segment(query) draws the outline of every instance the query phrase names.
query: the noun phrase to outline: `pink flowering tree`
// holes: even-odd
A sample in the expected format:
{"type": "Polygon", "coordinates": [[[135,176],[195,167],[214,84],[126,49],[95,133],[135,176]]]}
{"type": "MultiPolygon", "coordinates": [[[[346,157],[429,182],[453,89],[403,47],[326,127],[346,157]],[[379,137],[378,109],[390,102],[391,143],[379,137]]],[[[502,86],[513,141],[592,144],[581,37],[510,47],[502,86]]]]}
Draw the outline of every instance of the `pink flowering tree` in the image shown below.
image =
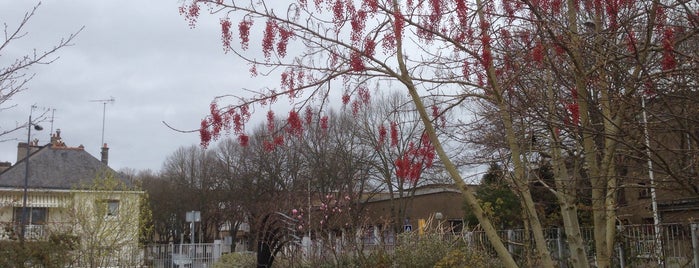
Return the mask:
{"type": "MultiPolygon", "coordinates": [[[[243,142],[248,138],[244,128],[255,107],[269,105],[281,97],[289,98],[293,108],[286,121],[292,133],[298,130],[298,112],[311,101],[325,106],[339,96],[341,103],[357,111],[365,107],[370,89],[381,90],[392,83],[409,96],[424,126],[425,137],[449,175],[463,191],[464,197],[506,267],[518,266],[488,220],[471,189],[467,187],[437,133],[437,122],[430,112],[430,103],[441,103],[444,111],[460,107],[466,100],[477,100],[493,109],[501,124],[512,172],[511,184],[518,191],[537,252],[532,266],[554,267],[530,190],[525,151],[521,138],[521,121],[534,120],[524,125],[536,125],[546,142],[543,148],[551,157],[557,184],[549,188],[557,195],[571,253],[570,262],[573,267],[589,267],[577,219],[574,182],[581,178],[589,179],[592,189],[595,256],[598,267],[610,267],[614,242],[616,171],[620,130],[634,117],[627,116],[646,87],[661,93],[668,84],[681,83],[681,78],[694,77],[696,52],[681,46],[696,34],[697,6],[692,2],[658,1],[580,1],[576,0],[468,1],[327,0],[275,2],[269,1],[191,1],[185,2],[180,11],[192,26],[203,11],[219,14],[224,50],[246,61],[253,76],[274,75],[279,83],[248,97],[219,97],[212,103],[211,114],[202,121],[200,131],[202,144],[206,145],[226,132],[235,135],[243,142]],[[563,144],[572,144],[583,159],[583,175],[566,170],[563,144]],[[529,116],[523,111],[532,111],[539,117],[529,116]]],[[[420,148],[428,145],[420,142],[395,161],[399,178],[412,178],[413,167],[423,164],[420,148]]]]}

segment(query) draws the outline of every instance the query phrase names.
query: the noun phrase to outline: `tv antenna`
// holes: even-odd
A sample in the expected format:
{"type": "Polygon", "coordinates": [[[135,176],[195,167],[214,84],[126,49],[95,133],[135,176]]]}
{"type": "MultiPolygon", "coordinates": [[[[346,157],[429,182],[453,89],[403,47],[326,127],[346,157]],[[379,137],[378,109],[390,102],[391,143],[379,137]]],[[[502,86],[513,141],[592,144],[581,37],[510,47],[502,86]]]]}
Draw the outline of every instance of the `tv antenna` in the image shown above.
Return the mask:
{"type": "Polygon", "coordinates": [[[110,99],[90,100],[90,102],[101,102],[103,105],[103,112],[102,129],[101,146],[104,146],[104,142],[105,124],[106,104],[109,103],[114,103],[115,101],[114,97],[110,97],[110,99]]]}

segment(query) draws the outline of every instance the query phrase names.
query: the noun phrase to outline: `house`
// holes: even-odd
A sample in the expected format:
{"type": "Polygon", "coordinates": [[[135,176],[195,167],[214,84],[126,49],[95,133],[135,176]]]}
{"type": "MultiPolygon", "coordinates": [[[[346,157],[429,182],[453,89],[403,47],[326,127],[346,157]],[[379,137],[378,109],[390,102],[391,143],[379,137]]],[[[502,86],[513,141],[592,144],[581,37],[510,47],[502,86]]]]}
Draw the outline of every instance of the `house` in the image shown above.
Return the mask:
{"type": "Polygon", "coordinates": [[[699,127],[697,120],[699,112],[695,105],[699,99],[699,93],[690,90],[684,91],[669,92],[661,96],[648,98],[646,120],[639,123],[638,139],[636,147],[641,148],[622,162],[620,186],[618,193],[618,217],[623,223],[638,224],[653,224],[653,190],[655,197],[656,208],[661,224],[696,222],[699,218],[699,165],[698,156],[699,127]],[[648,164],[649,156],[653,165],[648,164]]]}
{"type": "Polygon", "coordinates": [[[53,233],[76,235],[80,242],[80,248],[74,252],[76,265],[93,267],[104,266],[125,266],[134,261],[134,253],[138,248],[140,202],[144,192],[131,189],[130,182],[126,181],[108,166],[108,146],[104,145],[101,159],[97,159],[85,151],[82,145],[77,147],[65,146],[58,129],[52,136],[49,144],[39,146],[37,142],[18,144],[17,162],[13,165],[5,164],[0,165],[0,223],[4,228],[0,229],[0,239],[17,239],[23,233],[26,240],[45,239],[53,233]]]}
{"type": "MultiPolygon", "coordinates": [[[[460,232],[462,227],[465,214],[464,206],[465,202],[461,190],[452,184],[434,184],[416,187],[413,193],[402,198],[395,196],[392,199],[389,193],[383,193],[375,194],[363,201],[366,213],[368,219],[391,219],[391,202],[396,203],[400,201],[405,202],[405,218],[401,220],[403,227],[403,231],[407,231],[418,230],[419,226],[424,226],[428,221],[448,228],[454,232],[460,232]]],[[[477,187],[473,185],[469,187],[477,187]]]]}

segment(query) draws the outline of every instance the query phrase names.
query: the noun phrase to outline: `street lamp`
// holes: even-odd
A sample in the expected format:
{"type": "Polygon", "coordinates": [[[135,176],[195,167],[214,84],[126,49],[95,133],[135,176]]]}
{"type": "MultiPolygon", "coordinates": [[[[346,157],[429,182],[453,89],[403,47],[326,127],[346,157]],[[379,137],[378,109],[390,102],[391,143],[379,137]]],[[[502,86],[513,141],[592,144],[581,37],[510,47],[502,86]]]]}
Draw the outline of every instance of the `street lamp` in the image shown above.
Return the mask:
{"type": "Polygon", "coordinates": [[[27,221],[27,194],[28,188],[29,166],[29,158],[31,151],[30,141],[31,135],[31,130],[33,125],[35,130],[40,131],[44,129],[39,125],[32,123],[31,112],[30,112],[28,124],[27,141],[26,147],[25,166],[24,188],[23,191],[23,203],[21,219],[21,223],[20,242],[24,243],[25,236],[25,232],[27,221]]]}

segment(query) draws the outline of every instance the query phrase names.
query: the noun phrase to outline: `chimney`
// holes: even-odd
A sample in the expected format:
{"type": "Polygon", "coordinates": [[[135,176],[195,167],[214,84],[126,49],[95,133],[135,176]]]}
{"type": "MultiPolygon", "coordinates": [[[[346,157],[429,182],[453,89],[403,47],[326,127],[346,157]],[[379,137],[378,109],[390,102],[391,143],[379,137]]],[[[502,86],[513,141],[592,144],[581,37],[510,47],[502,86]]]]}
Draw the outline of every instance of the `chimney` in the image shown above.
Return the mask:
{"type": "Polygon", "coordinates": [[[17,156],[17,162],[21,161],[22,160],[27,157],[27,147],[28,145],[30,150],[29,154],[31,154],[39,150],[38,141],[34,141],[29,144],[25,143],[27,142],[22,142],[18,143],[17,156]]]}
{"type": "Polygon", "coordinates": [[[61,131],[60,129],[56,129],[56,133],[55,134],[51,134],[51,145],[54,147],[66,147],[65,143],[62,140],[61,135],[61,131]]]}
{"type": "Polygon", "coordinates": [[[0,173],[1,173],[6,170],[10,168],[11,167],[11,163],[9,162],[0,162],[0,173]]]}
{"type": "Polygon", "coordinates": [[[101,161],[104,165],[108,165],[108,153],[109,147],[108,149],[107,143],[104,143],[101,151],[101,161]]]}

